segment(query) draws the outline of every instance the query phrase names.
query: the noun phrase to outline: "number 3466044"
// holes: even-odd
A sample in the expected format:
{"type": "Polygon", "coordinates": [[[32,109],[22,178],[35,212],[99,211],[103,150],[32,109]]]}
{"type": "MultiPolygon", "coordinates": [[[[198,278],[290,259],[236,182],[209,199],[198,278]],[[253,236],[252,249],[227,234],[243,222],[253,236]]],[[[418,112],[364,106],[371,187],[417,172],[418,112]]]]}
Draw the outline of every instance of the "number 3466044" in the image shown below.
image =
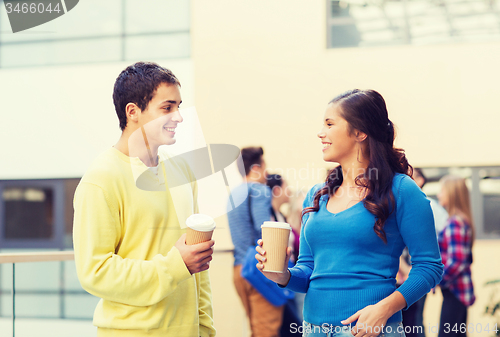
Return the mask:
{"type": "Polygon", "coordinates": [[[498,329],[497,324],[486,324],[484,327],[481,323],[475,324],[471,323],[467,324],[464,323],[452,325],[448,323],[445,323],[443,329],[443,333],[452,333],[450,332],[459,333],[467,333],[465,332],[473,333],[477,333],[486,332],[490,333],[493,332],[498,333],[498,329]]]}
{"type": "Polygon", "coordinates": [[[58,2],[52,6],[52,3],[45,4],[41,2],[38,3],[34,2],[22,2],[24,3],[17,2],[14,6],[11,2],[5,3],[6,9],[8,14],[14,13],[25,14],[29,13],[33,14],[38,13],[43,13],[47,12],[50,13],[54,12],[58,13],[63,10],[58,2]]]}

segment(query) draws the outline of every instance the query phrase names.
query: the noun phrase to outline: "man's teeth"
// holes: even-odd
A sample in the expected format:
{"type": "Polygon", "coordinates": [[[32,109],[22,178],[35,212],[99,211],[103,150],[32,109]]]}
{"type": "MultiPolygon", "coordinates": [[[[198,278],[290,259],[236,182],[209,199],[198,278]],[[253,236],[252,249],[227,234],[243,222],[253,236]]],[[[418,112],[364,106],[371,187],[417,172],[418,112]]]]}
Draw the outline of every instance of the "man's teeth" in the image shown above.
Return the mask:
{"type": "Polygon", "coordinates": [[[166,129],[166,130],[171,132],[175,132],[175,128],[169,128],[165,127],[164,129],[166,129]]]}

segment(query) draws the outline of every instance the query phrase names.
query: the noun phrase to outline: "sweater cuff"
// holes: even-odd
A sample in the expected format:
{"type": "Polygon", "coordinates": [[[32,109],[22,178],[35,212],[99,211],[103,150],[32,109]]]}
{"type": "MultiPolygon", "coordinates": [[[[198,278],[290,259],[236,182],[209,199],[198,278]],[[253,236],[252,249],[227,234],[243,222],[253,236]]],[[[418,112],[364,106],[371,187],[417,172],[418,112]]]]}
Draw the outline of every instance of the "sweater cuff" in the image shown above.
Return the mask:
{"type": "Polygon", "coordinates": [[[288,283],[286,286],[278,285],[281,288],[287,289],[296,292],[306,293],[308,287],[307,282],[301,277],[298,274],[302,273],[302,271],[297,271],[296,268],[288,268],[288,269],[290,273],[290,278],[288,283]]]}
{"type": "Polygon", "coordinates": [[[162,275],[169,275],[175,285],[176,285],[192,277],[190,272],[184,262],[180,253],[178,249],[174,246],[168,253],[166,256],[160,254],[156,255],[153,259],[159,274],[160,278],[160,283],[163,278],[162,275]]]}
{"type": "Polygon", "coordinates": [[[418,275],[414,275],[409,278],[397,289],[404,297],[406,302],[406,307],[402,310],[407,310],[411,305],[417,301],[423,296],[429,292],[431,288],[430,284],[422,277],[418,275]]]}
{"type": "Polygon", "coordinates": [[[199,336],[202,337],[212,337],[216,335],[214,334],[211,335],[212,330],[206,327],[207,326],[200,325],[199,328],[199,336]]]}

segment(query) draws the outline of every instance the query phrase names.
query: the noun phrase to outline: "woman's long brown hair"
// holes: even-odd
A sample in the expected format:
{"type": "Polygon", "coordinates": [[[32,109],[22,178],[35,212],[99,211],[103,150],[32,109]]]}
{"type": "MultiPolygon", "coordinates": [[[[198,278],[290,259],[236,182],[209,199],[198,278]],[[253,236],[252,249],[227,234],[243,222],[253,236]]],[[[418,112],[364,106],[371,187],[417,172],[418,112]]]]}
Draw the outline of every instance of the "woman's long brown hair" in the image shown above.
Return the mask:
{"type": "MultiPolygon", "coordinates": [[[[355,178],[356,185],[365,188],[366,193],[363,202],[365,208],[376,217],[374,228],[375,233],[387,244],[387,240],[384,228],[385,222],[393,211],[395,207],[395,200],[392,191],[393,176],[398,172],[412,176],[412,166],[408,163],[403,149],[394,148],[395,131],[393,123],[389,119],[385,101],[379,93],[373,90],[361,90],[355,89],[346,92],[329,101],[338,105],[342,117],[347,121],[350,132],[358,130],[366,134],[367,149],[369,156],[369,164],[367,169],[355,178]]],[[[339,165],[328,173],[325,186],[314,194],[313,206],[305,208],[302,213],[302,217],[309,212],[317,212],[319,208],[319,200],[324,195],[332,196],[341,185],[343,181],[342,167],[339,165]]]]}

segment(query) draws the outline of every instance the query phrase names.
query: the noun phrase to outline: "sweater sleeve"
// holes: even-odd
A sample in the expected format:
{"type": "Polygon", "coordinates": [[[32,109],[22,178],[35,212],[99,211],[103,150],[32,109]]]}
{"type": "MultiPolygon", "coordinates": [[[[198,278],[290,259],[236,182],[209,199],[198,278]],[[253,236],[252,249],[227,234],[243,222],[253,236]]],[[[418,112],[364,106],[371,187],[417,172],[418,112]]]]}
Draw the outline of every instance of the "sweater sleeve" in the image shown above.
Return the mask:
{"type": "MultiPolygon", "coordinates": [[[[303,225],[301,226],[300,239],[299,254],[297,262],[294,267],[289,269],[291,276],[286,288],[296,292],[306,293],[307,292],[311,275],[314,268],[314,259],[309,245],[305,237],[305,227],[310,214],[306,214],[303,218],[303,225]]],[[[319,190],[321,184],[320,184],[313,187],[306,196],[303,203],[303,208],[310,207],[312,206],[315,192],[319,190]]]]}
{"type": "Polygon", "coordinates": [[[404,297],[407,305],[405,310],[424,295],[428,292],[440,282],[443,270],[443,266],[436,237],[433,216],[429,201],[425,195],[411,178],[405,175],[401,179],[396,197],[396,214],[399,230],[411,256],[412,268],[406,281],[397,289],[404,297]]]}
{"type": "Polygon", "coordinates": [[[173,247],[165,256],[158,254],[150,261],[123,258],[115,253],[121,236],[120,214],[109,201],[103,190],[99,186],[89,183],[82,182],[77,189],[74,200],[74,228],[73,235],[76,269],[82,287],[92,295],[111,301],[134,306],[149,306],[157,303],[176,290],[178,284],[192,277],[183,260],[177,248],[173,247]]]}
{"type": "Polygon", "coordinates": [[[216,332],[214,326],[213,317],[212,298],[209,272],[208,270],[196,274],[197,280],[199,284],[199,325],[200,337],[211,337],[215,336],[216,332]]]}
{"type": "Polygon", "coordinates": [[[259,184],[253,184],[254,186],[250,188],[251,198],[251,208],[252,216],[254,223],[254,227],[256,231],[261,232],[261,225],[266,221],[270,221],[271,217],[271,193],[270,188],[265,185],[259,184]]]}

